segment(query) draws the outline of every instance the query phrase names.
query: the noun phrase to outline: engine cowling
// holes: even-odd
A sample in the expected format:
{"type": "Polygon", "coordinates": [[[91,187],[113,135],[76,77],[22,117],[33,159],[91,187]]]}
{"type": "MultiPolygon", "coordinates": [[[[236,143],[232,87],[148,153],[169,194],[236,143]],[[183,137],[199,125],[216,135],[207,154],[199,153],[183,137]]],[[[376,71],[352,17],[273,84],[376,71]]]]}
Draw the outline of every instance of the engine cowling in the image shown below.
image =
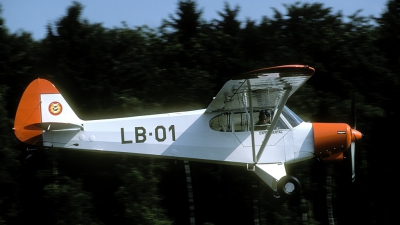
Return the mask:
{"type": "Polygon", "coordinates": [[[343,152],[350,148],[351,143],[362,138],[361,132],[351,128],[348,124],[342,123],[313,123],[314,139],[314,155],[320,159],[324,161],[343,161],[343,152]]]}

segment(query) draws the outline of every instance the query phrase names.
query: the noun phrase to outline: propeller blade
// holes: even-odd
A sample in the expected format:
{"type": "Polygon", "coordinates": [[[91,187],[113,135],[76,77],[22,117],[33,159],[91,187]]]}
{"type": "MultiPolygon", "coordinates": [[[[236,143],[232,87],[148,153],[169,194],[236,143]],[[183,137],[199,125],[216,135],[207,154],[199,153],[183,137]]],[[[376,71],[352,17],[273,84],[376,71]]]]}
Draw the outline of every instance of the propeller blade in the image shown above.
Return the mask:
{"type": "Polygon", "coordinates": [[[351,161],[352,177],[352,183],[354,183],[355,179],[355,142],[351,142],[351,161]]]}
{"type": "MultiPolygon", "coordinates": [[[[353,92],[351,102],[351,113],[350,124],[349,124],[352,129],[356,129],[356,117],[355,98],[355,92],[353,92]]],[[[350,159],[352,174],[352,183],[354,183],[355,179],[355,142],[354,139],[351,143],[351,150],[350,155],[351,159],[350,159]]]]}

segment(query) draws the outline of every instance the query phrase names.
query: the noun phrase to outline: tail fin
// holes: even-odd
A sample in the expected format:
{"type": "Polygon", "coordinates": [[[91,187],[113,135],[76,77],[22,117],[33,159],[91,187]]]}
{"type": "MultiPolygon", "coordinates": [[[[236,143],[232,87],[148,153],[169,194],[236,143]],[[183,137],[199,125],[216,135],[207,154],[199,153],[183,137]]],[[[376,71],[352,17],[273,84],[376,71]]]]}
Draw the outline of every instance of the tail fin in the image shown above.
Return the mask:
{"type": "Polygon", "coordinates": [[[14,131],[17,138],[22,142],[33,145],[42,145],[43,141],[43,137],[42,136],[43,132],[51,130],[74,129],[82,129],[81,121],[77,116],[53,84],[46,80],[38,78],[30,83],[22,95],[16,114],[14,125],[14,131]]]}

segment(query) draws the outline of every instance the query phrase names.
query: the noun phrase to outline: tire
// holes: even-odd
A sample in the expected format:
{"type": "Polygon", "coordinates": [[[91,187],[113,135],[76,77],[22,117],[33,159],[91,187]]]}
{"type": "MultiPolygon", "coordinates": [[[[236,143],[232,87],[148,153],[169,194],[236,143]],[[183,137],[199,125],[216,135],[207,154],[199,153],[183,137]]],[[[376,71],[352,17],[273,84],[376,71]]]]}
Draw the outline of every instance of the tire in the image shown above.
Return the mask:
{"type": "Polygon", "coordinates": [[[278,193],[274,191],[268,187],[268,190],[266,192],[266,198],[269,203],[274,206],[278,206],[282,205],[286,202],[287,198],[287,196],[283,195],[281,195],[278,193]]]}
{"type": "Polygon", "coordinates": [[[291,197],[297,195],[301,190],[301,185],[298,179],[292,176],[288,175],[283,177],[278,181],[277,188],[280,195],[283,196],[291,197]]]}

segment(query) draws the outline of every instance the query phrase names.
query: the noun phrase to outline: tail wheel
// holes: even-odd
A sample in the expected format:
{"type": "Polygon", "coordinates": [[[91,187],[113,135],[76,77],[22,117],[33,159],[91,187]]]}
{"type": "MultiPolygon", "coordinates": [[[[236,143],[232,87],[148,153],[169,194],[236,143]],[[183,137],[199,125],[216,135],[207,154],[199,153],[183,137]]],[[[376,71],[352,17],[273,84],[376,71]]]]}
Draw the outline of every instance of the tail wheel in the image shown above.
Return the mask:
{"type": "Polygon", "coordinates": [[[281,178],[278,182],[277,187],[278,191],[281,196],[286,196],[290,197],[295,195],[299,193],[301,189],[301,185],[298,179],[292,176],[290,176],[289,175],[281,178]]]}

